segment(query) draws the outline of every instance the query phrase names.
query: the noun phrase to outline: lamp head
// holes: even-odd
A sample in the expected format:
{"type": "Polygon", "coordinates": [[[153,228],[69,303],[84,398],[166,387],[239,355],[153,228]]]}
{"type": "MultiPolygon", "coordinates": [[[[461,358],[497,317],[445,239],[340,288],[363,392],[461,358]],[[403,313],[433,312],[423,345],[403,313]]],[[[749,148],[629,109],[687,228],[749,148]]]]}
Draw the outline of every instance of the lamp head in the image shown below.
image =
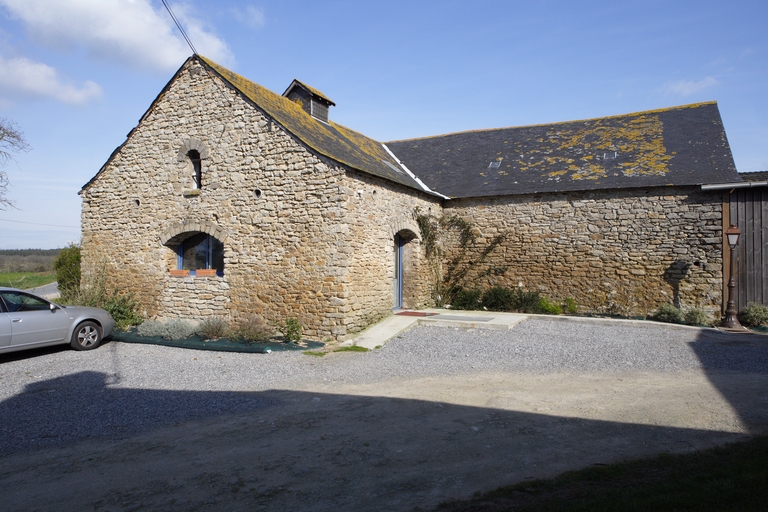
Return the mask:
{"type": "Polygon", "coordinates": [[[729,246],[733,249],[738,245],[739,238],[741,233],[737,226],[733,224],[727,229],[726,229],[725,233],[727,237],[729,246]]]}

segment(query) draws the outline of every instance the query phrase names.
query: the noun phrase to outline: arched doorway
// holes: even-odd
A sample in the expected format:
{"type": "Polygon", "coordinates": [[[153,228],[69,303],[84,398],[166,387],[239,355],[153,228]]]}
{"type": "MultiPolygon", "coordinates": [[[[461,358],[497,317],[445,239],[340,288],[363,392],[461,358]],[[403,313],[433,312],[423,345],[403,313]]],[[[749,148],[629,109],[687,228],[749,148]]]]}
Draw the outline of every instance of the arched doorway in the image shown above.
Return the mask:
{"type": "Polygon", "coordinates": [[[408,290],[412,286],[411,279],[413,264],[411,260],[413,246],[412,242],[416,239],[416,235],[409,230],[401,230],[394,235],[394,268],[393,291],[393,309],[399,309],[412,307],[408,299],[409,295],[408,290]]]}

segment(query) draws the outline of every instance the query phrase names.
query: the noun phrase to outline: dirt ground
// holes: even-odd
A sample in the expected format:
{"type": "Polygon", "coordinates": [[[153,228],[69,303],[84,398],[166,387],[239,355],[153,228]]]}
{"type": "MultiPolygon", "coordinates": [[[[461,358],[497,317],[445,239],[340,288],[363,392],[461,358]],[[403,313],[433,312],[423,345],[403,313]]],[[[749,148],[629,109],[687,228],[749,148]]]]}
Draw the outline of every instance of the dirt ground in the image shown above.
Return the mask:
{"type": "MultiPolygon", "coordinates": [[[[119,440],[93,440],[66,447],[19,453],[0,459],[0,508],[7,511],[256,510],[328,511],[349,510],[426,510],[449,498],[460,498],[522,480],[553,476],[566,470],[669,452],[684,452],[735,440],[768,428],[768,375],[727,372],[706,375],[697,371],[669,373],[641,372],[539,375],[512,373],[414,379],[401,378],[365,385],[282,389],[263,392],[272,404],[254,413],[175,425],[119,440]]],[[[327,357],[350,357],[334,353],[327,357]]]]}

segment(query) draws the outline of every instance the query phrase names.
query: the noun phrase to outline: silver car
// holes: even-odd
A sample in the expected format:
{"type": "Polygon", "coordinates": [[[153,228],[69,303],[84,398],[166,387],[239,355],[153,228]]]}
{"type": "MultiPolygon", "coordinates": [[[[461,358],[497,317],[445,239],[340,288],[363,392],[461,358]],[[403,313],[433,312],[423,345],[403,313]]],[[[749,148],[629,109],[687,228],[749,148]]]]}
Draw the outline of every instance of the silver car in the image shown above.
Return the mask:
{"type": "Polygon", "coordinates": [[[88,350],[96,348],[101,342],[103,338],[110,335],[114,328],[114,321],[108,312],[98,308],[71,306],[61,306],[19,289],[0,287],[0,353],[10,352],[53,345],[69,343],[75,350],[88,350]]]}

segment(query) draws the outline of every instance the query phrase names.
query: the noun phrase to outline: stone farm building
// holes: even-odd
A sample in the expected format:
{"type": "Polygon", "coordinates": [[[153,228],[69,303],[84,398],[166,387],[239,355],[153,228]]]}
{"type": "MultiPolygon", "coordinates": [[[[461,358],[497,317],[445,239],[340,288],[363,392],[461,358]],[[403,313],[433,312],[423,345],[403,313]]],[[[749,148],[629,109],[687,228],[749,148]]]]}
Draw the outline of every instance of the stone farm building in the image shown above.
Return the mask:
{"type": "Polygon", "coordinates": [[[332,100],[310,86],[295,80],[281,96],[199,56],[189,57],[122,143],[82,190],[82,262],[84,274],[102,269],[109,283],[135,295],[148,317],[239,317],[256,314],[272,323],[293,315],[302,321],[307,335],[322,339],[343,339],[397,309],[434,305],[436,268],[449,268],[459,252],[457,237],[446,237],[442,262],[428,258],[416,214],[465,220],[476,235],[464,249],[463,257],[476,263],[462,271],[465,285],[480,288],[496,284],[539,290],[556,301],[571,296],[586,310],[643,315],[665,301],[720,312],[723,292],[723,192],[702,189],[702,185],[743,181],[737,174],[716,103],[705,103],[575,122],[465,132],[382,144],[328,119],[332,100]],[[493,241],[493,250],[480,257],[493,241]]]}

